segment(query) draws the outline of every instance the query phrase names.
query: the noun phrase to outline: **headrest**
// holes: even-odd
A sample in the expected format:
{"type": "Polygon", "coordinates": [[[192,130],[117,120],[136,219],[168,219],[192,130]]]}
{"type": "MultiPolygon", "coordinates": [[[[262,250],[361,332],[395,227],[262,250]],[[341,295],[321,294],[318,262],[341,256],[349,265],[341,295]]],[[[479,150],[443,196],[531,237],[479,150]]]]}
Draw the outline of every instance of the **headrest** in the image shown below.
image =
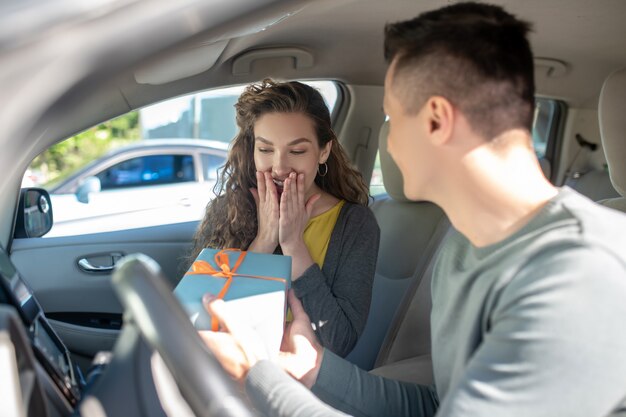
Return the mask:
{"type": "Polygon", "coordinates": [[[389,124],[386,120],[381,127],[379,137],[379,152],[381,167],[383,181],[386,191],[390,197],[399,202],[406,202],[411,201],[404,196],[403,185],[403,180],[401,172],[387,150],[387,141],[389,130],[389,124]]]}
{"type": "Polygon", "coordinates": [[[598,111],[601,137],[602,143],[609,168],[611,181],[615,189],[621,196],[626,196],[626,91],[626,68],[616,71],[608,76],[603,85],[600,95],[598,111]]]}

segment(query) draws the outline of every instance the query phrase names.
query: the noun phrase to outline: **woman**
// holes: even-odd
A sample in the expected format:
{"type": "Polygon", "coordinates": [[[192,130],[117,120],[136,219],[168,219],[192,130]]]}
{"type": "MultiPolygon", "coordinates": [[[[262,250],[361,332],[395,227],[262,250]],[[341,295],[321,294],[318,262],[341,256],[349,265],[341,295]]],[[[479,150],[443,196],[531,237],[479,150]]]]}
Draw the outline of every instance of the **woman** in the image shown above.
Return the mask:
{"type": "Polygon", "coordinates": [[[193,259],[204,247],[221,248],[235,248],[264,253],[281,253],[292,257],[292,286],[296,295],[301,301],[322,344],[339,355],[345,356],[352,350],[364,328],[368,314],[379,241],[379,228],[368,206],[368,191],[360,174],[351,166],[332,129],[328,110],[320,93],[310,86],[297,82],[276,83],[270,79],[248,86],[236,104],[238,130],[216,188],[217,197],[208,204],[205,216],[194,239],[193,259]]]}

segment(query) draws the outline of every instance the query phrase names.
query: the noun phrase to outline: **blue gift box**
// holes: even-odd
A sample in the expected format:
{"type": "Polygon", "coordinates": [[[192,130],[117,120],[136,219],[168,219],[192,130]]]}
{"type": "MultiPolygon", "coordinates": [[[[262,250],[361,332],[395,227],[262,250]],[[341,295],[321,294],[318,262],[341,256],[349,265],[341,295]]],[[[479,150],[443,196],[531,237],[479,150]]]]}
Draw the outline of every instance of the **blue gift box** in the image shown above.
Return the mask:
{"type": "Polygon", "coordinates": [[[291,257],[287,256],[229,250],[220,250],[205,248],[198,256],[190,269],[174,289],[174,293],[183,305],[195,327],[200,330],[208,330],[212,328],[211,318],[204,308],[202,298],[204,294],[210,293],[216,296],[227,286],[223,299],[230,305],[230,310],[249,326],[257,331],[266,341],[269,351],[278,351],[284,326],[286,306],[286,291],[290,288],[291,270],[291,257]],[[226,284],[230,278],[230,285],[226,284]]]}

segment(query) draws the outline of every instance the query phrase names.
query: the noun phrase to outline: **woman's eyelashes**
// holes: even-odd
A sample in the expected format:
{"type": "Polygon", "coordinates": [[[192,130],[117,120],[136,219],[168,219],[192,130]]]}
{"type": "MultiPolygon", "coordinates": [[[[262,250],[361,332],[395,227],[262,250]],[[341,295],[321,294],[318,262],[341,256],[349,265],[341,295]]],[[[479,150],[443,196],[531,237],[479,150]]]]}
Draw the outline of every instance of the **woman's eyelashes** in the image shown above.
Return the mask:
{"type": "MultiPolygon", "coordinates": [[[[257,149],[259,153],[265,154],[269,154],[274,152],[273,148],[258,147],[257,149]]],[[[302,155],[306,153],[308,151],[305,149],[293,149],[289,151],[290,154],[295,155],[302,155]]]]}

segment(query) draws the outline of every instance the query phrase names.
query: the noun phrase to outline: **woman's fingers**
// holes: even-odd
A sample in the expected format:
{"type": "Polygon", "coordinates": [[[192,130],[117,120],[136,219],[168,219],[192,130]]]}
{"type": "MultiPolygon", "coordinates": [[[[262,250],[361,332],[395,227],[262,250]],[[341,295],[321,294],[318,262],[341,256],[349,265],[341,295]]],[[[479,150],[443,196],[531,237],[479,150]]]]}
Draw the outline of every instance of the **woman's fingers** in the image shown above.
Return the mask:
{"type": "Polygon", "coordinates": [[[295,173],[290,173],[288,177],[285,181],[285,187],[282,193],[287,195],[285,201],[287,205],[286,209],[292,218],[295,213],[296,205],[297,201],[296,186],[294,179],[295,178],[295,173]]]}
{"type": "Polygon", "coordinates": [[[280,198],[279,219],[279,244],[293,243],[301,237],[313,212],[314,207],[317,201],[321,198],[321,194],[315,194],[307,199],[306,193],[305,178],[304,174],[300,174],[293,172],[285,179],[283,192],[280,198]]]}
{"type": "Polygon", "coordinates": [[[267,214],[267,208],[271,212],[275,212],[277,215],[278,197],[277,190],[272,178],[271,173],[257,171],[256,175],[257,179],[258,194],[260,205],[264,208],[263,212],[267,214]]]}
{"type": "Polygon", "coordinates": [[[271,175],[268,171],[263,173],[264,177],[264,181],[266,190],[266,201],[271,202],[272,194],[272,190],[275,185],[274,184],[272,180],[271,175]]]}
{"type": "Polygon", "coordinates": [[[289,215],[290,207],[290,189],[291,187],[290,178],[286,178],[283,183],[283,191],[280,197],[280,216],[283,220],[287,220],[289,215]]]}
{"type": "Polygon", "coordinates": [[[256,174],[257,184],[257,188],[258,190],[257,195],[261,204],[264,204],[266,199],[266,189],[264,173],[257,170],[256,174]]]}
{"type": "Polygon", "coordinates": [[[254,242],[260,245],[253,245],[257,250],[264,251],[273,251],[278,244],[279,232],[279,207],[276,186],[273,181],[271,174],[266,171],[256,171],[257,185],[257,190],[250,189],[250,191],[254,197],[257,204],[257,223],[258,221],[257,235],[254,242]]]}
{"type": "Polygon", "coordinates": [[[295,214],[297,209],[298,199],[298,185],[296,181],[297,176],[295,172],[292,172],[287,180],[289,183],[289,188],[287,191],[287,199],[289,212],[293,217],[295,214]]]}
{"type": "Polygon", "coordinates": [[[291,209],[294,214],[298,211],[301,206],[299,205],[298,194],[298,174],[294,173],[290,173],[290,184],[291,192],[290,197],[291,209]]]}
{"type": "Polygon", "coordinates": [[[298,173],[296,182],[297,184],[297,198],[298,204],[301,208],[305,206],[305,189],[304,178],[304,174],[299,174],[298,173]]]}
{"type": "Polygon", "coordinates": [[[267,172],[264,173],[265,177],[266,189],[268,190],[267,197],[269,203],[274,204],[274,205],[278,203],[278,195],[277,191],[276,186],[273,181],[273,179],[271,173],[267,172]]]}

